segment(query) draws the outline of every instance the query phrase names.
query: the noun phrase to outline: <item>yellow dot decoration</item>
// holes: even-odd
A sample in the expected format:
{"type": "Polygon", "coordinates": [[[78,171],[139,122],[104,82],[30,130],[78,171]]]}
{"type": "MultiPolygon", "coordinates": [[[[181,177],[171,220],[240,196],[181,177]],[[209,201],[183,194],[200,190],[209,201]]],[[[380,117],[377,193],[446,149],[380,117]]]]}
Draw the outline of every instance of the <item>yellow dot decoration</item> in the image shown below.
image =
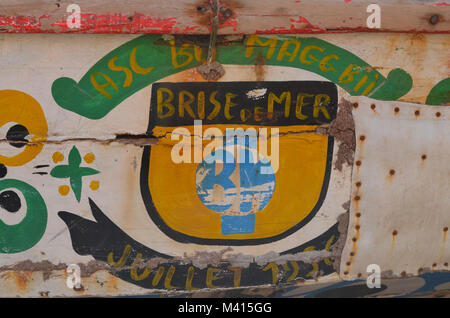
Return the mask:
{"type": "Polygon", "coordinates": [[[60,194],[60,195],[65,196],[69,193],[70,189],[69,186],[65,185],[63,185],[59,187],[58,190],[60,194]]]}
{"type": "Polygon", "coordinates": [[[54,154],[53,152],[52,159],[54,163],[57,163],[64,160],[64,156],[63,154],[59,152],[55,152],[54,154]]]}
{"type": "Polygon", "coordinates": [[[90,188],[94,191],[98,190],[99,186],[99,181],[93,180],[95,181],[91,181],[90,186],[90,188]]]}
{"type": "Polygon", "coordinates": [[[95,155],[93,153],[89,153],[84,156],[84,161],[89,164],[93,163],[95,159],[95,155]]]}

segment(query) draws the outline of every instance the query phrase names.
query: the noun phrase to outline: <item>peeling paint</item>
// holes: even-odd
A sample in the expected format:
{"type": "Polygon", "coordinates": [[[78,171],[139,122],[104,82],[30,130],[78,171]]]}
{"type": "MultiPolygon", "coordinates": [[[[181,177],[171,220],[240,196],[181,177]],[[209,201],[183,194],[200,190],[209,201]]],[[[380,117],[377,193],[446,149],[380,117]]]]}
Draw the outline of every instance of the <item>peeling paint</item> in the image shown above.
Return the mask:
{"type": "Polygon", "coordinates": [[[354,105],[349,101],[342,98],[340,102],[336,119],[327,126],[320,126],[316,129],[316,133],[325,135],[332,136],[339,142],[338,146],[337,159],[334,168],[342,172],[342,165],[345,163],[351,167],[353,164],[355,148],[355,128],[352,113],[352,108],[354,105]]]}

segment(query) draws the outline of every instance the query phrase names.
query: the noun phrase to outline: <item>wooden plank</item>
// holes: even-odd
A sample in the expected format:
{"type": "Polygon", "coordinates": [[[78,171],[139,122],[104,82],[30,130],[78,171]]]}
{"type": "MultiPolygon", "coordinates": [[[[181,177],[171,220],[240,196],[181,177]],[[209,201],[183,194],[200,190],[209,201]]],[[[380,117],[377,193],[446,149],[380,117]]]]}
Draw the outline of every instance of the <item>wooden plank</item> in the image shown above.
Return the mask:
{"type": "MultiPolygon", "coordinates": [[[[311,33],[362,32],[406,32],[449,33],[450,3],[444,0],[430,1],[399,1],[383,0],[377,2],[381,10],[381,21],[380,28],[368,28],[367,19],[371,13],[367,13],[366,9],[373,2],[366,0],[324,1],[310,0],[285,0],[281,1],[263,0],[240,1],[236,0],[220,0],[219,5],[219,34],[288,34],[311,33]]],[[[0,6],[0,32],[11,33],[112,33],[209,34],[212,17],[211,6],[209,0],[165,0],[162,6],[161,1],[135,0],[124,3],[120,1],[98,0],[94,1],[86,0],[62,0],[58,1],[46,0],[29,1],[17,0],[3,0],[0,6]],[[68,6],[74,3],[80,7],[80,27],[74,29],[68,28],[67,21],[70,14],[67,10],[68,6]]]]}
{"type": "MultiPolygon", "coordinates": [[[[236,40],[230,45],[218,45],[213,64],[224,72],[217,81],[207,80],[201,71],[207,52],[198,42],[210,36],[86,34],[0,34],[0,280],[0,296],[57,297],[132,295],[200,289],[209,294],[213,289],[266,285],[342,283],[342,279],[357,279],[373,255],[380,256],[380,270],[402,276],[418,273],[418,269],[445,270],[449,262],[447,196],[448,166],[444,162],[448,155],[449,89],[448,34],[363,33],[303,35],[293,37],[252,35],[223,37],[236,40]],[[239,162],[236,158],[256,158],[256,147],[239,142],[236,148],[225,139],[220,140],[218,152],[229,152],[236,159],[220,171],[206,162],[213,150],[205,129],[216,128],[223,139],[229,129],[235,132],[238,127],[258,133],[258,150],[270,163],[239,162]],[[80,286],[66,284],[74,265],[80,268],[80,286]],[[181,153],[194,158],[180,164],[179,141],[187,145],[181,153]],[[351,250],[357,225],[362,237],[357,238],[357,253],[351,250]],[[360,210],[349,200],[359,194],[360,210]],[[270,144],[265,140],[262,128],[270,133],[270,144]],[[397,233],[394,245],[390,237],[395,229],[397,233]],[[355,223],[357,213],[361,213],[361,223],[355,223]],[[408,267],[404,267],[401,258],[408,260],[408,267]],[[353,191],[360,180],[360,192],[353,191]]],[[[448,284],[448,275],[433,281],[448,284]]]]}

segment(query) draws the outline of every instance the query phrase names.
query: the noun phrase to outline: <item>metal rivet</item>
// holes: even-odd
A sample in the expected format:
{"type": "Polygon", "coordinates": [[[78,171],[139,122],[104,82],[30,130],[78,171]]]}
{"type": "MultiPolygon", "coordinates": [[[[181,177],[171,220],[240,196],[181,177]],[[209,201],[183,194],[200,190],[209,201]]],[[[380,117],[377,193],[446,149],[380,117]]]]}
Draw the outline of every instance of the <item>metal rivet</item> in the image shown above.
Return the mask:
{"type": "Polygon", "coordinates": [[[389,173],[390,175],[394,175],[395,174],[395,170],[394,169],[390,169],[389,173]]]}
{"type": "Polygon", "coordinates": [[[396,236],[398,234],[397,230],[394,230],[392,233],[393,236],[396,236]]]}
{"type": "Polygon", "coordinates": [[[394,109],[395,113],[398,113],[400,111],[399,107],[395,107],[394,109]]]}
{"type": "Polygon", "coordinates": [[[356,163],[357,166],[360,166],[361,165],[361,161],[359,160],[357,160],[356,163]]]}
{"type": "Polygon", "coordinates": [[[359,139],[362,141],[366,140],[365,139],[365,135],[361,135],[359,139]]]}
{"type": "Polygon", "coordinates": [[[440,20],[438,15],[432,15],[429,20],[429,23],[433,25],[436,25],[439,21],[440,20]]]}
{"type": "Polygon", "coordinates": [[[376,107],[376,105],[375,104],[371,104],[371,108],[373,111],[376,107]]]}
{"type": "Polygon", "coordinates": [[[355,185],[358,187],[362,186],[361,185],[361,183],[359,180],[358,183],[357,181],[355,185]]]}

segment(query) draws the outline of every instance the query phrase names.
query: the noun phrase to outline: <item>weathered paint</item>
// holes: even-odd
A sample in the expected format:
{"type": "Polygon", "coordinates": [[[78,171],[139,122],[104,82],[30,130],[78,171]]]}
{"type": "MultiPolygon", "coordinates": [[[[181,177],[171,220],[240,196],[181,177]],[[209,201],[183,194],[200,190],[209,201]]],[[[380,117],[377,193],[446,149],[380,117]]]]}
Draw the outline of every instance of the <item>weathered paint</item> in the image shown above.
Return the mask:
{"type": "MultiPolygon", "coordinates": [[[[449,183],[444,164],[439,168],[446,150],[444,135],[449,120],[446,106],[419,105],[388,100],[448,105],[448,40],[446,35],[366,34],[355,35],[332,35],[273,37],[247,36],[218,47],[215,58],[224,69],[219,81],[206,81],[197,67],[205,61],[206,51],[195,45],[197,39],[150,35],[138,36],[78,35],[3,35],[0,40],[2,74],[0,95],[2,122],[0,143],[2,226],[13,234],[1,231],[2,253],[0,258],[1,296],[110,295],[140,294],[158,291],[187,291],[272,284],[327,282],[356,279],[370,258],[360,245],[349,266],[348,256],[355,244],[353,232],[358,224],[362,235],[392,228],[395,238],[391,243],[373,247],[383,271],[402,276],[414,274],[418,265],[411,260],[403,270],[399,261],[389,262],[399,255],[415,259],[424,249],[443,258],[430,265],[432,270],[446,270],[445,245],[428,248],[437,238],[431,226],[424,227],[423,235],[409,234],[410,239],[421,240],[413,251],[400,239],[412,224],[400,223],[406,215],[401,206],[393,212],[389,197],[381,194],[403,177],[402,167],[387,167],[386,176],[376,170],[391,162],[383,147],[395,148],[397,162],[404,162],[410,148],[427,146],[416,162],[430,179],[420,179],[427,191],[433,189],[429,182],[449,183]],[[246,188],[240,177],[255,167],[233,167],[225,178],[202,184],[202,172],[210,168],[203,162],[176,164],[169,159],[176,128],[184,128],[191,139],[210,126],[225,128],[277,128],[280,147],[279,169],[257,186],[274,182],[274,190],[267,202],[257,199],[250,209],[240,204],[228,206],[220,191],[211,193],[215,206],[196,187],[211,189],[227,180],[257,196],[262,193],[259,187],[246,188]],[[66,286],[68,264],[80,264],[83,287],[71,289],[66,286]],[[372,197],[355,193],[356,178],[366,172],[361,188],[373,186],[372,197]],[[358,194],[360,203],[371,202],[360,224],[355,223],[358,213],[354,199],[358,194]],[[380,214],[375,210],[381,204],[385,205],[382,224],[372,218],[380,214]],[[11,244],[11,235],[20,234],[24,242],[18,247],[11,244]],[[193,119],[203,119],[202,131],[195,131],[193,119]],[[385,177],[383,188],[369,183],[385,177]],[[39,219],[29,231],[29,216],[39,219]],[[426,135],[427,128],[429,124],[435,135],[426,135]],[[246,222],[236,221],[236,217],[245,217],[246,222]]],[[[431,200],[422,194],[414,194],[414,218],[419,219],[431,200]]],[[[446,241],[445,209],[449,203],[443,200],[433,205],[444,209],[433,222],[441,226],[441,245],[446,241]]],[[[395,192],[404,193],[415,180],[406,179],[395,186],[395,192]]],[[[245,199],[238,191],[232,193],[240,203],[245,199]]],[[[200,140],[202,150],[210,141],[200,140]]]]}
{"type": "MultiPolygon", "coordinates": [[[[287,34],[310,33],[384,32],[401,32],[414,33],[418,32],[441,33],[448,33],[450,8],[447,3],[440,1],[398,1],[387,0],[377,1],[382,11],[382,23],[379,29],[368,28],[366,22],[369,13],[365,10],[373,1],[366,0],[349,2],[329,0],[321,1],[319,6],[316,0],[295,0],[283,1],[282,5],[270,0],[255,0],[249,1],[223,0],[218,2],[219,14],[219,34],[287,34]]],[[[31,2],[16,0],[3,0],[1,6],[0,31],[8,33],[111,33],[210,34],[212,18],[212,6],[208,0],[168,0],[162,7],[158,1],[135,0],[122,5],[105,0],[93,2],[88,0],[80,0],[75,3],[81,7],[81,27],[77,29],[68,29],[66,22],[71,13],[67,13],[67,7],[74,2],[66,0],[58,1],[42,0],[31,2]]]]}
{"type": "Polygon", "coordinates": [[[366,276],[366,266],[375,263],[391,275],[399,276],[403,273],[421,273],[425,268],[446,270],[450,259],[446,239],[450,217],[448,211],[450,204],[448,193],[450,171],[445,162],[450,154],[450,145],[447,137],[450,132],[449,118],[450,110],[447,106],[425,106],[400,102],[377,102],[360,98],[357,107],[353,110],[357,143],[355,158],[359,164],[354,166],[352,180],[352,201],[350,211],[350,220],[346,246],[341,259],[341,274],[346,278],[356,278],[359,272],[366,276]]]}

